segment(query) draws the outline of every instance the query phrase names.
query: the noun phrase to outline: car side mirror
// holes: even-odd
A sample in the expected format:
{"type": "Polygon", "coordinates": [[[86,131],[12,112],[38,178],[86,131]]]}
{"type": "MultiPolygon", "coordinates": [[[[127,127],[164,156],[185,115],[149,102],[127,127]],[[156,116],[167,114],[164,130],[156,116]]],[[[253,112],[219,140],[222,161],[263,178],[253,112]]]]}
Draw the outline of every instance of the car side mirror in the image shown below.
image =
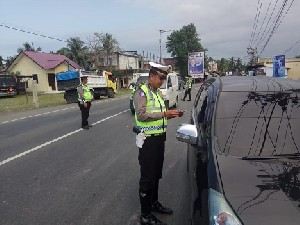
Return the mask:
{"type": "Polygon", "coordinates": [[[198,141],[198,135],[199,137],[196,126],[191,124],[181,124],[179,128],[177,130],[176,135],[176,139],[179,141],[194,145],[197,145],[198,141]]]}

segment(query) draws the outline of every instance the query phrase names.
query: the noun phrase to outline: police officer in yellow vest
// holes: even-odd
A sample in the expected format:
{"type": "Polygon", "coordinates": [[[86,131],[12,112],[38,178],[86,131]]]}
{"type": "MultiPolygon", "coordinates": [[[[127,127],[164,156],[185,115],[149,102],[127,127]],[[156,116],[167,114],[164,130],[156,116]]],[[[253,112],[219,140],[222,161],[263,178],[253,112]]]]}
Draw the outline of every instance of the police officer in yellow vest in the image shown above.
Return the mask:
{"type": "Polygon", "coordinates": [[[150,62],[150,69],[148,81],[147,83],[136,87],[136,90],[134,94],[135,114],[136,128],[142,132],[137,135],[137,141],[140,134],[142,134],[142,143],[137,144],[139,148],[139,153],[138,157],[140,166],[141,176],[139,182],[139,195],[141,207],[141,212],[140,221],[142,225],[165,225],[150,212],[154,211],[163,214],[171,214],[173,213],[172,209],[163,206],[158,200],[158,193],[159,181],[162,177],[162,172],[164,157],[164,153],[166,137],[167,119],[183,116],[181,110],[167,110],[160,92],[159,88],[167,77],[168,67],[158,64],[150,62]]]}
{"type": "Polygon", "coordinates": [[[81,116],[82,120],[81,127],[86,130],[87,130],[91,127],[92,127],[88,122],[90,108],[91,106],[91,101],[93,100],[93,96],[92,89],[89,88],[87,84],[88,80],[89,79],[85,76],[81,77],[81,84],[77,87],[78,99],[78,105],[81,111],[81,116]]]}
{"type": "Polygon", "coordinates": [[[186,79],[185,86],[184,84],[185,89],[184,98],[183,97],[182,101],[185,101],[185,99],[188,95],[189,97],[190,98],[186,101],[191,101],[191,94],[192,82],[192,78],[189,74],[188,77],[186,79]]]}

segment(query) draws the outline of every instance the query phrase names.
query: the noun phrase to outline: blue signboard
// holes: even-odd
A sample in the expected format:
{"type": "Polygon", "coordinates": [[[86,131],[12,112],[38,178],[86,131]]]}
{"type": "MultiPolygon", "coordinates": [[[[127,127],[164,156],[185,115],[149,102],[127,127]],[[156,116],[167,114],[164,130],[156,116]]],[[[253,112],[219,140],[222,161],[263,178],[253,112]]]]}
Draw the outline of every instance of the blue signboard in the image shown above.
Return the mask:
{"type": "Polygon", "coordinates": [[[277,55],[279,56],[275,56],[273,60],[273,77],[285,77],[285,55],[277,55]]]}

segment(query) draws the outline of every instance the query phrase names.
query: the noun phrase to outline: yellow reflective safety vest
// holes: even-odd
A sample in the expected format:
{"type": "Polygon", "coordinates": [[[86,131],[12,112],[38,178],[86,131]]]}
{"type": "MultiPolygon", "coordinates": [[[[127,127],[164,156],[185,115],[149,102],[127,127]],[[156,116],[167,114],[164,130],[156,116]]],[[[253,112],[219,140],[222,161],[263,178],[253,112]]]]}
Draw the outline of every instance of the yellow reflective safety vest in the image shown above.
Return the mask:
{"type": "Polygon", "coordinates": [[[77,87],[79,88],[81,85],[83,92],[83,99],[81,99],[81,97],[79,93],[78,91],[78,100],[81,101],[85,102],[88,101],[92,101],[93,99],[93,95],[91,90],[88,86],[87,84],[81,84],[77,87]]]}
{"type": "MultiPolygon", "coordinates": [[[[165,106],[164,101],[161,96],[158,92],[156,93],[152,92],[149,87],[144,84],[140,86],[140,88],[137,87],[136,90],[142,89],[141,90],[145,93],[147,101],[146,106],[146,111],[147,113],[162,112],[166,111],[166,107],[165,106]]],[[[146,134],[161,134],[165,132],[166,132],[167,124],[167,120],[166,118],[162,118],[158,120],[145,122],[147,121],[139,121],[137,118],[137,113],[135,113],[135,117],[136,125],[146,134]]]]}
{"type": "Polygon", "coordinates": [[[192,79],[193,78],[189,77],[186,82],[185,85],[185,89],[191,89],[192,87],[192,79]]]}

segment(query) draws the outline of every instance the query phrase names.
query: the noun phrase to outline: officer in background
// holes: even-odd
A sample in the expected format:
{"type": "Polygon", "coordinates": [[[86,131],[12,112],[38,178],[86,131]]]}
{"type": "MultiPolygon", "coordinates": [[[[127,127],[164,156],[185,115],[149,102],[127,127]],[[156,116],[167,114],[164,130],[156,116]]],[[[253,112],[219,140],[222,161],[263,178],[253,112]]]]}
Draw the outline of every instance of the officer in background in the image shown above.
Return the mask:
{"type": "Polygon", "coordinates": [[[158,64],[150,62],[150,69],[148,83],[137,86],[134,95],[134,103],[136,107],[135,114],[136,127],[140,132],[137,137],[141,134],[142,139],[142,143],[138,144],[139,149],[139,153],[138,157],[140,166],[141,175],[139,183],[139,195],[141,207],[141,212],[140,221],[142,225],[167,225],[158,219],[150,212],[153,211],[163,214],[171,214],[173,213],[172,209],[163,206],[158,200],[158,193],[159,181],[162,177],[162,170],[163,166],[166,135],[167,121],[168,119],[182,116],[182,111],[178,110],[167,110],[165,106],[164,101],[160,92],[159,88],[167,77],[168,71],[168,67],[158,64]]]}
{"type": "Polygon", "coordinates": [[[82,77],[81,78],[81,82],[79,86],[77,87],[78,99],[78,105],[81,111],[81,116],[82,120],[81,127],[86,130],[87,130],[91,127],[92,127],[88,122],[90,108],[91,106],[91,102],[93,99],[93,94],[92,89],[89,88],[87,84],[88,80],[89,79],[85,76],[84,76],[82,77]]]}
{"type": "Polygon", "coordinates": [[[184,84],[185,90],[184,96],[182,100],[183,101],[185,101],[185,99],[187,96],[188,94],[189,98],[187,101],[191,101],[191,94],[192,82],[192,78],[189,74],[188,77],[186,79],[185,86],[184,84]]]}

